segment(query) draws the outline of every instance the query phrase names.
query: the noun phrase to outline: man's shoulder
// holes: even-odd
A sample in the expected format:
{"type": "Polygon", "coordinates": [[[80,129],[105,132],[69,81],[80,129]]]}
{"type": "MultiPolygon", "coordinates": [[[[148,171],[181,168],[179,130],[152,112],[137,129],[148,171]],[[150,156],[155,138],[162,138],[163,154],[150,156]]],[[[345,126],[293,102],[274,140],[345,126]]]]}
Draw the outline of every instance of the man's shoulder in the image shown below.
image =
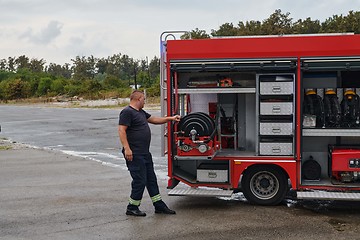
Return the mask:
{"type": "Polygon", "coordinates": [[[129,106],[124,107],[121,111],[121,112],[126,111],[132,110],[131,109],[131,107],[129,106]]]}
{"type": "Polygon", "coordinates": [[[123,109],[122,109],[120,113],[123,114],[124,113],[128,113],[126,114],[130,113],[137,112],[133,110],[135,109],[131,108],[133,107],[127,106],[123,109]]]}

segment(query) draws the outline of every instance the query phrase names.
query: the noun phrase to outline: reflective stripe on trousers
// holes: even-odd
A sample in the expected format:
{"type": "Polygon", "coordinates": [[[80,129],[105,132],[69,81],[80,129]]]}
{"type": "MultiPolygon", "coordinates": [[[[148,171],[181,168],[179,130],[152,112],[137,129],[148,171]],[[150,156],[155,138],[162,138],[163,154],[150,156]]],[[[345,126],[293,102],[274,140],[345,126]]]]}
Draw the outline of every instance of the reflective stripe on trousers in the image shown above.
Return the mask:
{"type": "Polygon", "coordinates": [[[151,153],[146,154],[133,154],[133,161],[126,161],[127,166],[131,176],[132,180],[131,186],[132,186],[129,204],[139,206],[144,192],[145,188],[146,187],[153,202],[161,201],[161,196],[159,192],[156,175],[155,175],[151,153]]]}

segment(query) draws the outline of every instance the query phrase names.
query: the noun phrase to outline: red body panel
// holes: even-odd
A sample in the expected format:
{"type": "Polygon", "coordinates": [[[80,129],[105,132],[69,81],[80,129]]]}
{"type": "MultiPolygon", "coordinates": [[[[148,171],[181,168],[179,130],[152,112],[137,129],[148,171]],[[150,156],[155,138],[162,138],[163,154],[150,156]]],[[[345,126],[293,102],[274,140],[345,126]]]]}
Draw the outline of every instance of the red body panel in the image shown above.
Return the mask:
{"type": "Polygon", "coordinates": [[[345,35],[323,36],[296,36],[262,37],[213,39],[189,40],[169,40],[167,43],[167,54],[168,60],[177,59],[200,59],[237,58],[252,58],[307,57],[318,56],[316,57],[337,56],[360,56],[360,35],[345,35]]]}

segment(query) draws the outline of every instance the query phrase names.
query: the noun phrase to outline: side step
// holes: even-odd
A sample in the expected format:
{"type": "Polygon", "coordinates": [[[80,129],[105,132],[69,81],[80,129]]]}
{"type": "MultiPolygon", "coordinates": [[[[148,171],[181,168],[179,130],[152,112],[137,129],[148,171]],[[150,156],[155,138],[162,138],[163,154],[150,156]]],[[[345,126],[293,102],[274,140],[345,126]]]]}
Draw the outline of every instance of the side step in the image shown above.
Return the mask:
{"type": "Polygon", "coordinates": [[[298,199],[302,199],[315,200],[313,199],[322,200],[335,200],[354,201],[359,201],[360,199],[360,193],[355,193],[335,192],[330,192],[320,191],[306,192],[301,191],[297,192],[297,197],[298,199]]]}
{"type": "Polygon", "coordinates": [[[233,193],[233,190],[223,190],[219,189],[203,188],[194,188],[186,187],[188,188],[180,187],[176,187],[168,192],[168,195],[171,196],[188,196],[217,197],[231,197],[233,193]]]}

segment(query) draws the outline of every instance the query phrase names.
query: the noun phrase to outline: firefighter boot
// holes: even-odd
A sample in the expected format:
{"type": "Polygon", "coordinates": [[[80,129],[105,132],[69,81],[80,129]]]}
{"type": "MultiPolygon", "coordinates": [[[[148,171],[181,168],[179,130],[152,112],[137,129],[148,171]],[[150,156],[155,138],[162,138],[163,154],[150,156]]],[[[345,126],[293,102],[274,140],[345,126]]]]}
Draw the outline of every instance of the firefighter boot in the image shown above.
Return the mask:
{"type": "Polygon", "coordinates": [[[132,205],[129,204],[126,211],[126,215],[139,216],[145,217],[146,215],[146,213],[139,210],[138,206],[132,205]]]}
{"type": "Polygon", "coordinates": [[[175,214],[177,213],[173,210],[169,209],[165,203],[161,200],[159,201],[158,201],[154,203],[155,209],[155,213],[170,214],[175,214]]]}

